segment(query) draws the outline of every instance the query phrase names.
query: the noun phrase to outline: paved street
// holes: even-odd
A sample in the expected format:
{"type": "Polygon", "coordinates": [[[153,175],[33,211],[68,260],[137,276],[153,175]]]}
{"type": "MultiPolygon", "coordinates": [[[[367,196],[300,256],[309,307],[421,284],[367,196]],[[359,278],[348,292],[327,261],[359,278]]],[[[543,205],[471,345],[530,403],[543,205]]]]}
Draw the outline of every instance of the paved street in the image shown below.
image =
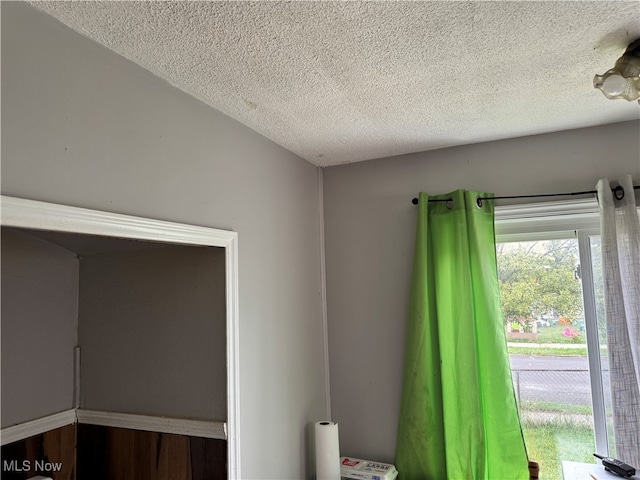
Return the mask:
{"type": "MultiPolygon", "coordinates": [[[[588,371],[588,361],[586,356],[546,356],[524,355],[510,355],[512,369],[517,370],[562,370],[560,371],[583,370],[588,371]]],[[[602,366],[603,370],[608,371],[608,357],[602,358],[602,366]]]]}
{"type": "MultiPolygon", "coordinates": [[[[535,401],[565,403],[577,405],[591,405],[588,366],[587,357],[558,356],[510,355],[512,370],[517,395],[521,401],[535,401]]],[[[608,361],[605,357],[603,364],[604,380],[608,385],[608,361]]],[[[610,402],[609,396],[605,394],[605,402],[608,406],[610,402]]]]}

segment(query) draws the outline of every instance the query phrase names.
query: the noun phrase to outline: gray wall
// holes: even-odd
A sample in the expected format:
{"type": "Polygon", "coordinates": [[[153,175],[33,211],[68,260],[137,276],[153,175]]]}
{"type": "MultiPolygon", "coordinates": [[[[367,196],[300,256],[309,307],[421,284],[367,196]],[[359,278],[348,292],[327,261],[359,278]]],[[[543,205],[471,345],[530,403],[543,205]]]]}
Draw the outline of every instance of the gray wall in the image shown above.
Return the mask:
{"type": "Polygon", "coordinates": [[[480,144],[335,167],[325,169],[324,176],[329,348],[331,380],[331,404],[333,420],[340,422],[341,448],[343,454],[385,461],[393,461],[400,399],[405,327],[415,233],[416,209],[410,201],[420,190],[436,195],[461,188],[492,192],[500,195],[548,193],[594,189],[597,179],[631,173],[640,184],[640,125],[637,121],[593,128],[480,144]]]}
{"type": "Polygon", "coordinates": [[[199,419],[226,420],[226,380],[225,253],[223,248],[173,247],[139,251],[107,253],[82,257],[80,264],[79,320],[78,339],[81,350],[81,407],[85,409],[199,419]]]}
{"type": "Polygon", "coordinates": [[[325,416],[319,225],[318,169],[288,151],[162,81],[147,72],[20,2],[2,2],[2,194],[237,231],[239,236],[240,370],[241,457],[243,478],[302,478],[309,467],[306,425],[325,416]]]}
{"type": "Polygon", "coordinates": [[[78,273],[79,265],[75,254],[58,246],[19,231],[3,228],[1,243],[2,264],[1,273],[2,302],[1,307],[1,382],[2,428],[73,408],[74,378],[74,350],[77,340],[78,273]]]}

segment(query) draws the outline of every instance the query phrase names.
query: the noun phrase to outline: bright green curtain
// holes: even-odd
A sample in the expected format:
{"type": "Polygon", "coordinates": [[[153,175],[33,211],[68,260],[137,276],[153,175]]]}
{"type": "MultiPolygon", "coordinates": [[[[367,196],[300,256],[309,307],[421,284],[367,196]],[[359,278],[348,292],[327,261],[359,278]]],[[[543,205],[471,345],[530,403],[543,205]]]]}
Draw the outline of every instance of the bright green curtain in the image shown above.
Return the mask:
{"type": "Polygon", "coordinates": [[[491,194],[459,190],[450,194],[432,197],[424,193],[419,196],[418,221],[406,345],[403,390],[395,461],[401,480],[496,480],[529,479],[528,461],[518,415],[513,387],[500,305],[495,246],[493,201],[485,201],[480,208],[476,202],[478,196],[492,196],[491,194]],[[447,202],[432,202],[436,199],[452,199],[447,202]]]}

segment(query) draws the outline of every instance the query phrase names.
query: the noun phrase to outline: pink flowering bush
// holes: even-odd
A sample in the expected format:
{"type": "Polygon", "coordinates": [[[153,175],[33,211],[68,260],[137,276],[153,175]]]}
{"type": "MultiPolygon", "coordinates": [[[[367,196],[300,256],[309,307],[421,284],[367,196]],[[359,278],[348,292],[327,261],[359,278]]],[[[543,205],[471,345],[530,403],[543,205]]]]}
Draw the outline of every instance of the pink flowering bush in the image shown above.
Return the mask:
{"type": "Polygon", "coordinates": [[[563,331],[562,335],[573,340],[573,341],[577,343],[579,341],[579,337],[580,335],[578,331],[574,329],[568,327],[563,331]]]}

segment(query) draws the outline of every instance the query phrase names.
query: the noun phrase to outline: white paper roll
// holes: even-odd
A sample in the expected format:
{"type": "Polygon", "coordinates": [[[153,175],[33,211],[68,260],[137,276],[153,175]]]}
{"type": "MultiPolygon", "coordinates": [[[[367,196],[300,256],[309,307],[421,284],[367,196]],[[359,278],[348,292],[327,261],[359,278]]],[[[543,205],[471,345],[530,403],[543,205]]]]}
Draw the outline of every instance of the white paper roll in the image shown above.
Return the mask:
{"type": "Polygon", "coordinates": [[[316,466],[316,480],[340,480],[340,464],[339,441],[338,424],[328,421],[323,421],[315,423],[316,466]]]}

